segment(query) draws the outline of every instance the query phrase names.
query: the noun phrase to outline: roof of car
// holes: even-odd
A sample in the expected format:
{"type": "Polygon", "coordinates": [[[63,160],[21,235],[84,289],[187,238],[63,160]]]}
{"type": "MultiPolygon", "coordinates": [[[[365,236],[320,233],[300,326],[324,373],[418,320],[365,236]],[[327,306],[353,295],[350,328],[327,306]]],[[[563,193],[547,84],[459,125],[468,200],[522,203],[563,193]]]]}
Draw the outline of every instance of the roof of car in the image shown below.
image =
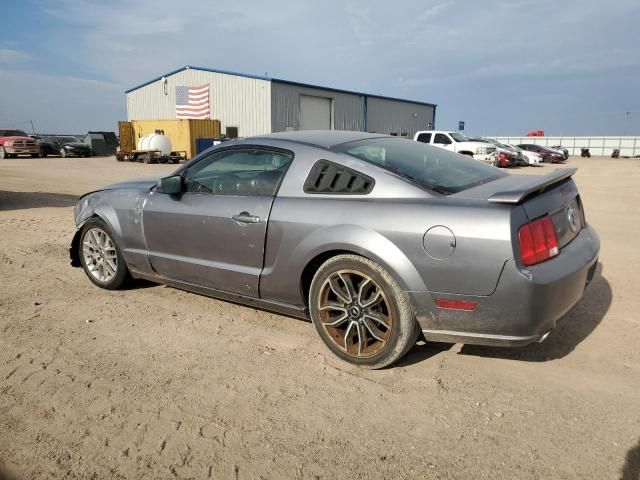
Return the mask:
{"type": "Polygon", "coordinates": [[[245,140],[270,139],[283,140],[292,142],[308,144],[327,148],[331,148],[338,145],[349,142],[374,138],[398,138],[381,134],[364,132],[325,130],[310,130],[308,131],[282,132],[254,137],[251,137],[245,140]]]}

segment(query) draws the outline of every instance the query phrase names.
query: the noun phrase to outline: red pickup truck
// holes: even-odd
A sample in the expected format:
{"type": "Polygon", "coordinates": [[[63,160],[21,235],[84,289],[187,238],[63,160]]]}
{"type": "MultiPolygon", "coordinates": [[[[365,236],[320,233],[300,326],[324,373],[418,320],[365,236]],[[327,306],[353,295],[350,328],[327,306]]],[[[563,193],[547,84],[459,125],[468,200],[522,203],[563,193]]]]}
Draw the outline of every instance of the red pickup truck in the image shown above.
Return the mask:
{"type": "Polygon", "coordinates": [[[36,141],[28,136],[24,131],[13,129],[6,129],[0,128],[0,158],[9,158],[16,157],[19,155],[29,155],[34,158],[40,157],[40,149],[36,141]]]}

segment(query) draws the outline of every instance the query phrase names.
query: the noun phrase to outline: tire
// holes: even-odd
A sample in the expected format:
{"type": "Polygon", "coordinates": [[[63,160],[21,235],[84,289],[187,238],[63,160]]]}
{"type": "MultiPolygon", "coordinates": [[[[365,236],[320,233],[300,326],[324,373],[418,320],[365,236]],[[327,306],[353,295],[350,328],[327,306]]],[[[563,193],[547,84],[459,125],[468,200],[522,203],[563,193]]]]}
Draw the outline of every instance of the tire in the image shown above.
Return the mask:
{"type": "Polygon", "coordinates": [[[130,279],[130,274],[120,250],[109,227],[99,218],[89,220],[83,227],[78,244],[78,254],[83,269],[91,281],[99,287],[109,290],[115,290],[120,288],[130,279]]]}
{"type": "Polygon", "coordinates": [[[310,315],[315,328],[324,343],[336,356],[350,363],[370,369],[384,368],[396,362],[414,346],[420,331],[407,294],[389,273],[376,263],[363,257],[348,254],[331,257],[315,273],[309,293],[309,303],[310,315]]]}
{"type": "Polygon", "coordinates": [[[31,154],[31,158],[39,158],[41,155],[38,153],[33,153],[35,154],[31,154]]]}
{"type": "Polygon", "coordinates": [[[59,152],[61,157],[63,158],[67,157],[67,153],[65,149],[64,148],[60,148],[59,152]]]}
{"type": "Polygon", "coordinates": [[[544,163],[553,163],[553,160],[551,156],[546,156],[542,158],[543,162],[544,163]]]}
{"type": "Polygon", "coordinates": [[[40,156],[41,158],[45,158],[47,157],[47,153],[45,151],[41,151],[40,156]]]}

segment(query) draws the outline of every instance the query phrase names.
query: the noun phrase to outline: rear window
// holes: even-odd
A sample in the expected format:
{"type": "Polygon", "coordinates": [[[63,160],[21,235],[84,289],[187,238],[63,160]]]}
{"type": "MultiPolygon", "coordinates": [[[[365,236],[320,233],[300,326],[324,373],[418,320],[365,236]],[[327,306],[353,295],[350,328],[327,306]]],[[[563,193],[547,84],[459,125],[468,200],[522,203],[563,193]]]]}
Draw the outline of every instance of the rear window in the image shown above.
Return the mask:
{"type": "Polygon", "coordinates": [[[493,167],[471,158],[418,142],[404,139],[384,138],[378,138],[346,143],[336,146],[334,150],[347,154],[385,169],[406,179],[426,189],[431,190],[444,194],[456,193],[478,185],[486,183],[507,175],[493,167]]]}

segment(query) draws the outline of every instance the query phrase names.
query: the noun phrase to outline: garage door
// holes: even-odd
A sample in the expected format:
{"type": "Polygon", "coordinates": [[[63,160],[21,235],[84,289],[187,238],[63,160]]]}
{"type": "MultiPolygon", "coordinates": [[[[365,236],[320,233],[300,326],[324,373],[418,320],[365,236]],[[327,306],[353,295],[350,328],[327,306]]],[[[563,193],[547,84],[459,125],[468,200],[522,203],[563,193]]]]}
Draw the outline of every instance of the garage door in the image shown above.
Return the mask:
{"type": "Polygon", "coordinates": [[[331,130],[331,98],[302,95],[300,97],[300,130],[331,130]]]}

